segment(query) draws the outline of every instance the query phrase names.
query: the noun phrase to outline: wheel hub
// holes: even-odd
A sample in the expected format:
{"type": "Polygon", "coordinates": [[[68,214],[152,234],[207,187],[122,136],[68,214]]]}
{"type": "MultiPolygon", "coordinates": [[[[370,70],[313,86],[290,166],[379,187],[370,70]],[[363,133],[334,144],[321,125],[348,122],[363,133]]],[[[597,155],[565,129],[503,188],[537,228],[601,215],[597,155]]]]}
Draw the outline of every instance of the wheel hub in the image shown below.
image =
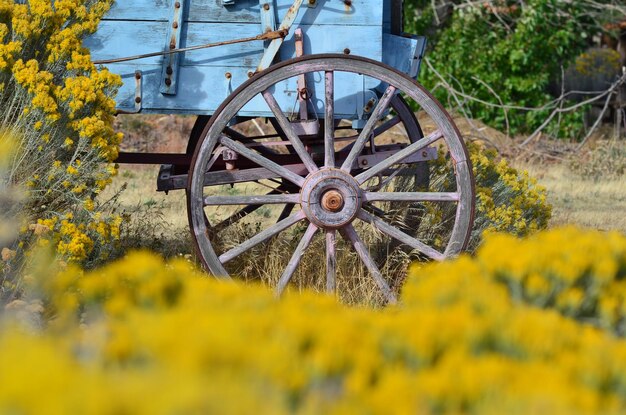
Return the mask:
{"type": "Polygon", "coordinates": [[[354,220],[362,202],[361,191],[357,183],[351,175],[341,170],[327,168],[312,174],[308,177],[302,188],[301,197],[302,209],[309,221],[322,228],[335,229],[342,227],[354,220]]]}

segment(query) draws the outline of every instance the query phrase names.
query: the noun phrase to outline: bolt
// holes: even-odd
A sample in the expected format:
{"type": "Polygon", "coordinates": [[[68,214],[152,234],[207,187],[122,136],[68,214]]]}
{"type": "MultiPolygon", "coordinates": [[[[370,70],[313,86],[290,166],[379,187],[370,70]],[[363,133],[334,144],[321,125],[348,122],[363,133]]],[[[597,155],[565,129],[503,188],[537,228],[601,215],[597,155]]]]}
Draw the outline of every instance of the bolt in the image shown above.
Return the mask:
{"type": "Polygon", "coordinates": [[[254,72],[251,71],[250,70],[247,74],[249,78],[253,77],[254,76],[254,72]]]}
{"type": "Polygon", "coordinates": [[[171,75],[173,74],[173,70],[171,66],[168,66],[166,69],[166,73],[167,75],[171,75]]]}
{"type": "Polygon", "coordinates": [[[331,212],[338,212],[343,208],[344,204],[344,200],[342,195],[339,191],[335,190],[330,190],[323,194],[321,201],[321,204],[324,209],[331,212]]]}
{"type": "Polygon", "coordinates": [[[352,4],[352,0],[344,0],[344,4],[347,6],[351,6],[352,4]]]}
{"type": "Polygon", "coordinates": [[[137,80],[141,79],[142,75],[141,72],[137,71],[135,73],[135,77],[137,80]]]}
{"type": "Polygon", "coordinates": [[[181,7],[181,3],[177,1],[175,4],[175,8],[178,9],[181,7]]]}
{"type": "Polygon", "coordinates": [[[176,47],[176,46],[175,42],[172,41],[169,46],[171,50],[172,49],[175,49],[176,47]]]}
{"type": "Polygon", "coordinates": [[[361,164],[364,166],[367,166],[368,165],[368,161],[369,160],[366,159],[362,160],[361,164]]]}
{"type": "Polygon", "coordinates": [[[175,29],[177,29],[179,25],[178,26],[178,22],[174,21],[172,27],[175,29]]]}
{"type": "Polygon", "coordinates": [[[226,72],[225,75],[226,79],[230,79],[232,78],[232,74],[230,72],[226,72]]]}
{"type": "Polygon", "coordinates": [[[139,104],[139,102],[140,104],[142,100],[141,97],[136,97],[135,99],[135,103],[139,104]]]}
{"type": "Polygon", "coordinates": [[[308,4],[311,5],[315,5],[316,1],[317,0],[308,0],[308,4]]]}
{"type": "Polygon", "coordinates": [[[351,52],[349,48],[345,48],[343,52],[344,54],[349,55],[351,52]]]}
{"type": "Polygon", "coordinates": [[[165,81],[166,86],[169,86],[167,87],[171,86],[172,82],[172,80],[168,78],[166,78],[165,81]]]}
{"type": "Polygon", "coordinates": [[[425,159],[428,155],[428,152],[426,151],[422,151],[422,155],[425,159]]]}
{"type": "Polygon", "coordinates": [[[263,6],[264,10],[266,10],[266,11],[270,10],[270,6],[269,3],[265,3],[263,6]]]}

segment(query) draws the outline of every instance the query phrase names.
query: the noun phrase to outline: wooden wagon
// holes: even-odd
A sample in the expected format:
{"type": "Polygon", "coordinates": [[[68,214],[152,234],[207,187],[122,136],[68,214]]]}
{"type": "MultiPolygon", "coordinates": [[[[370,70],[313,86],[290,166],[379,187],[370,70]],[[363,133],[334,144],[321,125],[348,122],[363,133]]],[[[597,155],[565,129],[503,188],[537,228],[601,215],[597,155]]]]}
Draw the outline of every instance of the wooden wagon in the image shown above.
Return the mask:
{"type": "Polygon", "coordinates": [[[362,237],[362,232],[373,232],[389,240],[384,257],[400,249],[435,261],[460,253],[466,245],[471,231],[474,207],[473,179],[467,152],[457,128],[439,103],[416,81],[425,47],[425,38],[402,33],[402,0],[125,0],[116,2],[95,34],[86,41],[94,59],[122,77],[123,83],[116,101],[121,113],[197,114],[185,154],[121,153],[118,162],[162,164],[156,186],[162,191],[186,189],[189,224],[200,260],[211,274],[227,278],[234,259],[276,239],[278,235],[297,224],[304,224],[294,251],[275,282],[278,294],[285,289],[317,232],[325,237],[325,259],[319,263],[321,285],[334,292],[338,283],[336,267],[340,233],[346,246],[351,246],[388,302],[396,301],[397,284],[389,280],[369,238],[362,237]],[[257,224],[238,241],[225,243],[246,221],[257,224]],[[437,229],[436,237],[427,237],[423,227],[437,229]],[[439,186],[432,184],[436,173],[439,186]]]}

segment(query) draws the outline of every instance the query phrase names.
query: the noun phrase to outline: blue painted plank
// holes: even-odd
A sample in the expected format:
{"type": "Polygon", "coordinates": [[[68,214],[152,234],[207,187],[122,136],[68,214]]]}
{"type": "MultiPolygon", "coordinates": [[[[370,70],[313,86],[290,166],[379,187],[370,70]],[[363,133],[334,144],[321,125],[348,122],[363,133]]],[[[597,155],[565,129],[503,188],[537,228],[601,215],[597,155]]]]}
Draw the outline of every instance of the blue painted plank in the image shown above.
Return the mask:
{"type": "MultiPolygon", "coordinates": [[[[167,37],[167,22],[154,22],[104,21],[101,25],[97,33],[86,40],[84,45],[90,49],[93,60],[102,60],[162,51],[167,37]]],[[[326,26],[303,26],[305,54],[324,53],[343,53],[347,47],[353,55],[364,56],[380,61],[382,57],[382,33],[380,28],[372,26],[340,26],[334,28],[331,37],[326,26]],[[362,39],[369,39],[366,43],[362,39]]],[[[256,41],[185,52],[181,58],[181,65],[186,66],[204,65],[213,66],[256,67],[260,61],[263,51],[263,42],[256,41]]],[[[219,42],[232,39],[233,34],[243,37],[258,35],[260,26],[255,24],[215,23],[191,23],[183,25],[182,40],[181,47],[200,45],[211,42],[219,42]]],[[[292,32],[281,48],[280,55],[281,61],[295,57],[295,45],[292,32]]],[[[158,56],[135,61],[138,65],[162,64],[163,57],[158,56]]]]}
{"type": "MultiPolygon", "coordinates": [[[[317,0],[317,5],[314,7],[308,7],[305,0],[294,23],[294,27],[301,24],[308,25],[314,24],[318,25],[351,26],[382,26],[383,20],[383,11],[382,0],[352,0],[350,5],[346,5],[343,0],[317,0]]],[[[293,4],[293,0],[274,0],[277,4],[278,21],[281,21],[289,8],[293,4]]]]}
{"type": "MultiPolygon", "coordinates": [[[[246,81],[248,77],[246,68],[214,67],[181,67],[177,96],[160,94],[158,86],[161,75],[161,65],[144,65],[138,68],[142,71],[142,113],[179,113],[212,114],[237,86],[246,81]],[[225,71],[231,73],[231,78],[227,79],[224,75],[225,71]]],[[[354,119],[362,112],[359,107],[371,97],[369,91],[363,92],[364,81],[362,76],[355,74],[337,74],[335,90],[336,103],[335,110],[338,117],[354,119]]],[[[117,96],[117,107],[128,111],[134,108],[135,88],[134,74],[138,67],[133,65],[113,64],[109,66],[112,71],[121,75],[124,82],[117,96]]],[[[281,82],[274,89],[276,98],[284,112],[297,112],[297,76],[281,82]]],[[[313,73],[308,76],[309,87],[313,93],[311,101],[321,119],[324,113],[324,78],[322,73],[313,73]]],[[[269,117],[273,115],[261,96],[256,96],[239,114],[243,116],[256,116],[269,117]]]]}
{"type": "MultiPolygon", "coordinates": [[[[383,11],[382,0],[352,0],[351,5],[347,6],[342,0],[317,0],[317,6],[313,8],[307,6],[307,1],[303,3],[297,18],[295,24],[311,24],[365,26],[383,26],[383,11]]],[[[237,0],[234,5],[224,6],[220,0],[187,0],[189,5],[189,11],[185,19],[194,22],[217,22],[261,23],[260,5],[258,0],[237,0]]],[[[111,20],[166,21],[170,19],[172,0],[117,0],[105,18],[111,20]]],[[[267,0],[274,1],[277,6],[276,15],[278,21],[282,20],[289,7],[293,4],[293,0],[267,0]]]]}
{"type": "MultiPolygon", "coordinates": [[[[329,27],[322,25],[300,25],[303,31],[304,51],[306,55],[321,53],[343,53],[347,48],[352,55],[367,57],[378,61],[382,61],[382,54],[383,34],[380,27],[372,26],[340,26],[334,27],[329,31],[329,27]]],[[[295,47],[294,34],[292,30],[288,36],[280,50],[280,59],[284,60],[295,57],[295,47]]]]}
{"type": "MultiPolygon", "coordinates": [[[[255,22],[260,24],[259,0],[240,0],[232,6],[223,6],[220,0],[178,0],[185,1],[189,6],[189,11],[185,20],[207,22],[255,22]]],[[[169,21],[172,7],[175,0],[117,0],[105,17],[106,20],[164,21],[169,21]]]]}
{"type": "MultiPolygon", "coordinates": [[[[103,21],[97,32],[86,40],[83,44],[90,49],[94,60],[112,59],[154,52],[163,51],[167,40],[168,22],[103,21]]],[[[227,45],[184,53],[181,59],[183,65],[257,66],[263,52],[263,42],[256,41],[231,45],[227,45]]],[[[233,39],[233,35],[244,37],[258,36],[261,25],[253,24],[221,23],[189,23],[183,25],[181,47],[200,45],[211,42],[219,42],[233,39]]],[[[158,56],[134,61],[138,65],[162,64],[163,57],[158,56]]]]}
{"type": "Polygon", "coordinates": [[[119,0],[114,2],[104,19],[123,20],[158,20],[165,21],[169,20],[170,14],[170,5],[172,4],[172,0],[119,0]]]}

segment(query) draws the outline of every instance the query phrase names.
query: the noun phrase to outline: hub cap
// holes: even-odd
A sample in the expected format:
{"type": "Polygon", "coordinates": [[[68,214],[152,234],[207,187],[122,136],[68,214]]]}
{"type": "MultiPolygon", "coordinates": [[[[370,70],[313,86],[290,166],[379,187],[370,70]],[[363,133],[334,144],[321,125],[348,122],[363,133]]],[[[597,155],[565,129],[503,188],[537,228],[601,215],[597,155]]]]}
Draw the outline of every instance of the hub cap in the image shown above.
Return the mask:
{"type": "Polygon", "coordinates": [[[302,187],[301,196],[302,209],[309,221],[320,227],[328,229],[334,229],[342,227],[354,220],[362,203],[361,191],[357,183],[351,175],[338,169],[327,168],[311,174],[302,187]]]}

